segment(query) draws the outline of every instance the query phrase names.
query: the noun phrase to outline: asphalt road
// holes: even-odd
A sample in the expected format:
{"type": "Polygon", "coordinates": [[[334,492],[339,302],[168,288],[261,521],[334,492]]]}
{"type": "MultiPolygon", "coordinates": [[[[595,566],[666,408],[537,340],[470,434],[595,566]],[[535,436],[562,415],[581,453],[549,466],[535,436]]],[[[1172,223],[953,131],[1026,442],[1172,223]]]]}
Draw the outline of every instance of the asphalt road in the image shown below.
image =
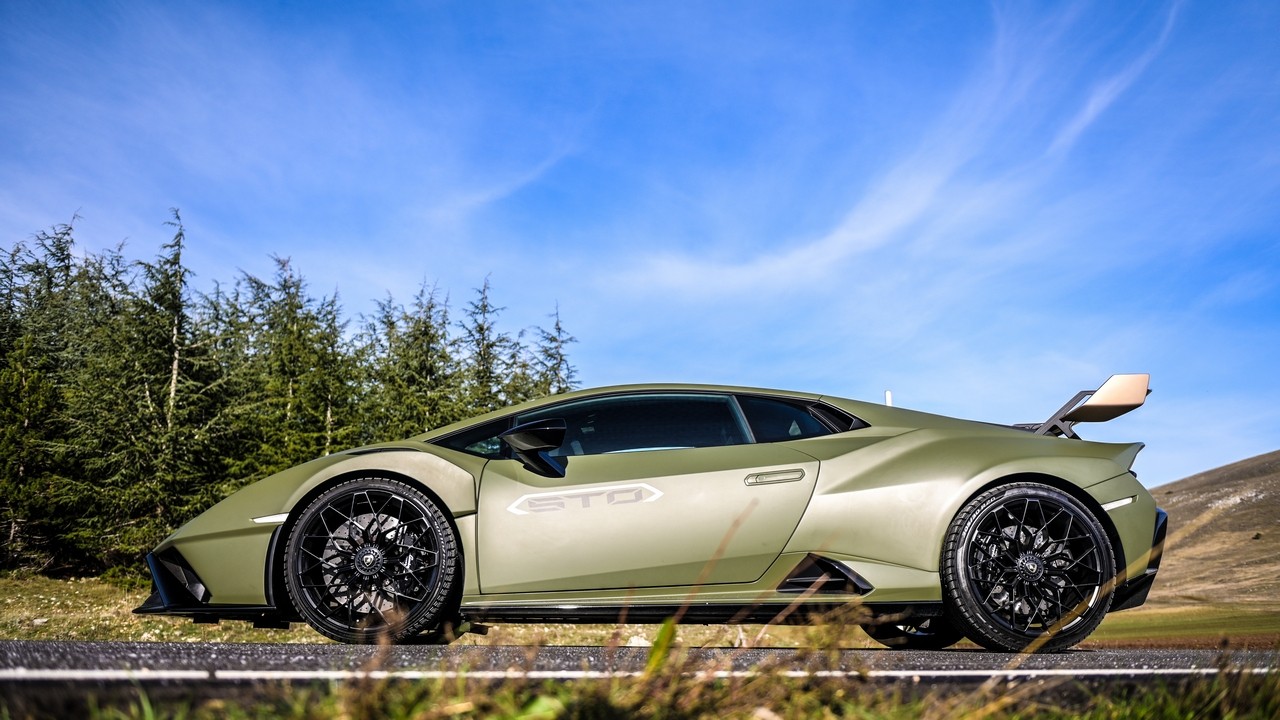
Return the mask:
{"type": "MultiPolygon", "coordinates": [[[[649,655],[649,648],[549,647],[545,648],[409,645],[383,648],[339,645],[75,642],[0,641],[0,695],[13,703],[74,702],[74,698],[133,692],[145,686],[154,698],[173,693],[190,700],[194,695],[238,692],[247,684],[330,682],[364,677],[413,679],[467,677],[477,681],[527,678],[571,680],[639,675],[649,655]]],[[[1030,656],[970,650],[931,651],[845,650],[833,656],[790,649],[696,649],[684,655],[686,672],[728,675],[776,673],[924,686],[968,686],[991,679],[1013,682],[1069,680],[1098,685],[1123,685],[1162,679],[1176,681],[1217,674],[1225,669],[1255,673],[1280,672],[1280,656],[1270,651],[1158,650],[1075,650],[1059,654],[1030,656]]]]}
{"type": "MultiPolygon", "coordinates": [[[[451,674],[464,667],[471,674],[482,672],[512,674],[636,673],[642,670],[650,652],[648,648],[555,647],[551,648],[409,645],[384,648],[370,646],[274,644],[70,642],[0,641],[0,682],[15,682],[27,677],[57,677],[59,672],[129,674],[183,673],[224,679],[251,673],[339,673],[377,671],[451,674]]],[[[834,671],[889,677],[889,673],[917,676],[962,677],[1020,676],[1056,673],[1126,675],[1163,674],[1199,674],[1215,670],[1223,664],[1224,654],[1214,650],[1075,650],[1063,653],[1030,656],[970,650],[924,651],[844,650],[833,663],[815,654],[787,649],[722,649],[693,650],[688,653],[689,669],[710,668],[740,672],[756,670],[809,672],[834,671]]],[[[1280,658],[1270,651],[1232,651],[1224,657],[1234,667],[1280,669],[1280,658]]]]}

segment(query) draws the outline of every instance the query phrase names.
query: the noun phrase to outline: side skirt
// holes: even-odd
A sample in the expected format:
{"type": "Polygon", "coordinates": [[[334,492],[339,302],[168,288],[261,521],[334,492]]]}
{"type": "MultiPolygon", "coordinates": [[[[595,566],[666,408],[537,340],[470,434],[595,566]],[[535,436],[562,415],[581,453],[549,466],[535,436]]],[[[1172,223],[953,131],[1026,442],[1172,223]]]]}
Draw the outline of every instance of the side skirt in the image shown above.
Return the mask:
{"type": "Polygon", "coordinates": [[[823,623],[827,614],[851,605],[864,607],[873,615],[893,614],[908,617],[934,617],[943,615],[943,604],[938,602],[908,604],[898,603],[855,603],[767,603],[750,606],[704,603],[616,606],[555,605],[507,606],[464,605],[459,612],[467,621],[497,623],[642,624],[659,624],[672,617],[684,624],[748,624],[807,625],[823,623]]]}

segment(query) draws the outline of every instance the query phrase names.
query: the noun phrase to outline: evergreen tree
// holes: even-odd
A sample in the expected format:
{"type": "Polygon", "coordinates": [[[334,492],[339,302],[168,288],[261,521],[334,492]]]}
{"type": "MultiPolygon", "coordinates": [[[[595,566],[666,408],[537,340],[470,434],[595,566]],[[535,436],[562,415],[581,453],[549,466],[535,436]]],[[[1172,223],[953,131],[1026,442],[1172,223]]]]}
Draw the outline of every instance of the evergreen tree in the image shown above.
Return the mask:
{"type": "Polygon", "coordinates": [[[229,382],[235,389],[227,420],[233,427],[231,435],[242,449],[237,460],[229,464],[233,486],[279,471],[300,462],[350,446],[359,433],[354,417],[358,396],[358,371],[355,354],[344,336],[345,324],[336,295],[318,300],[308,294],[305,281],[291,266],[288,259],[276,258],[277,272],[269,282],[245,273],[237,292],[222,299],[233,304],[217,311],[231,329],[248,338],[247,342],[230,344],[229,382]]]}
{"type": "Polygon", "coordinates": [[[0,527],[5,542],[4,563],[48,567],[59,557],[60,519],[53,510],[49,491],[66,469],[60,459],[65,427],[62,421],[62,398],[57,386],[70,349],[75,347],[69,340],[75,313],[73,307],[73,224],[67,223],[37,234],[31,247],[19,242],[5,256],[0,269],[0,397],[0,527]]]}
{"type": "Polygon", "coordinates": [[[424,281],[408,310],[389,297],[378,304],[378,313],[366,325],[363,349],[369,380],[361,414],[369,441],[387,440],[409,436],[462,419],[466,411],[458,401],[461,379],[456,357],[457,341],[450,336],[448,301],[439,299],[436,287],[428,287],[424,281]]]}
{"type": "Polygon", "coordinates": [[[98,282],[87,281],[84,288],[98,308],[116,306],[83,331],[83,357],[69,370],[66,396],[70,430],[69,443],[86,475],[59,483],[55,497],[66,515],[75,519],[68,535],[76,548],[110,561],[135,556],[156,543],[177,522],[181,522],[213,501],[206,434],[200,431],[213,413],[204,391],[218,373],[194,339],[188,269],[181,263],[186,235],[176,210],[171,224],[176,233],[154,263],[135,263],[137,274],[124,280],[116,270],[97,270],[92,262],[86,268],[99,273],[98,282]]]}
{"type": "Polygon", "coordinates": [[[490,281],[486,276],[483,286],[476,291],[476,298],[467,305],[464,319],[458,325],[462,332],[461,343],[463,355],[460,397],[471,415],[494,410],[512,402],[507,391],[512,389],[512,371],[517,369],[519,344],[507,334],[498,329],[497,318],[505,308],[495,306],[492,301],[490,281]]]}
{"type": "Polygon", "coordinates": [[[0,531],[4,540],[3,565],[14,565],[36,558],[32,555],[46,544],[50,533],[43,519],[49,516],[42,487],[51,470],[47,449],[56,436],[51,418],[57,406],[56,390],[51,381],[37,366],[32,354],[34,343],[31,335],[23,335],[9,350],[0,369],[0,514],[0,531]]]}
{"type": "Polygon", "coordinates": [[[537,373],[537,395],[541,396],[565,393],[575,389],[577,370],[568,360],[567,346],[577,341],[563,326],[558,306],[550,317],[554,320],[551,330],[537,328],[538,339],[535,362],[537,373]]]}

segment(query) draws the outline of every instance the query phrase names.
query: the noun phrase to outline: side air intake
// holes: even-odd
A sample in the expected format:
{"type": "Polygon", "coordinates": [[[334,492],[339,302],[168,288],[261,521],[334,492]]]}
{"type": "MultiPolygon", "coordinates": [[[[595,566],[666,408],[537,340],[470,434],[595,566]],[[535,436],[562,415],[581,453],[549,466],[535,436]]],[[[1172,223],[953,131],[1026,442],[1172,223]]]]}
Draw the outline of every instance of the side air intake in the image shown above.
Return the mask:
{"type": "Polygon", "coordinates": [[[781,593],[801,593],[810,592],[821,595],[834,594],[847,594],[865,595],[873,590],[873,586],[860,576],[841,563],[815,554],[808,554],[778,587],[777,591],[781,593]]]}

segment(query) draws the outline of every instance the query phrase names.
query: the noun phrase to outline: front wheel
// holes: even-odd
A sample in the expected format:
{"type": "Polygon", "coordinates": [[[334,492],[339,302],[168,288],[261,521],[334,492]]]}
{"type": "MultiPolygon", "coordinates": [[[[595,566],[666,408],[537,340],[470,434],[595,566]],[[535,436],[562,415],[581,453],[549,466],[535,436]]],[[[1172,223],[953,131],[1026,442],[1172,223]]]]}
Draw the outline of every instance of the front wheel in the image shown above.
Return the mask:
{"type": "Polygon", "coordinates": [[[456,611],[455,604],[461,581],[459,545],[450,524],[434,500],[402,482],[380,478],[364,478],[335,485],[311,502],[291,527],[285,551],[285,582],[294,607],[314,630],[335,640],[349,643],[396,642],[436,625],[456,611]]]}
{"type": "Polygon", "coordinates": [[[1112,546],[1102,524],[1086,506],[1062,490],[1036,483],[1016,483],[991,489],[967,503],[949,526],[941,557],[941,580],[949,621],[971,639],[988,649],[1012,652],[1060,651],[1079,643],[1097,627],[1109,609],[1114,589],[1115,568],[1112,546]]]}

